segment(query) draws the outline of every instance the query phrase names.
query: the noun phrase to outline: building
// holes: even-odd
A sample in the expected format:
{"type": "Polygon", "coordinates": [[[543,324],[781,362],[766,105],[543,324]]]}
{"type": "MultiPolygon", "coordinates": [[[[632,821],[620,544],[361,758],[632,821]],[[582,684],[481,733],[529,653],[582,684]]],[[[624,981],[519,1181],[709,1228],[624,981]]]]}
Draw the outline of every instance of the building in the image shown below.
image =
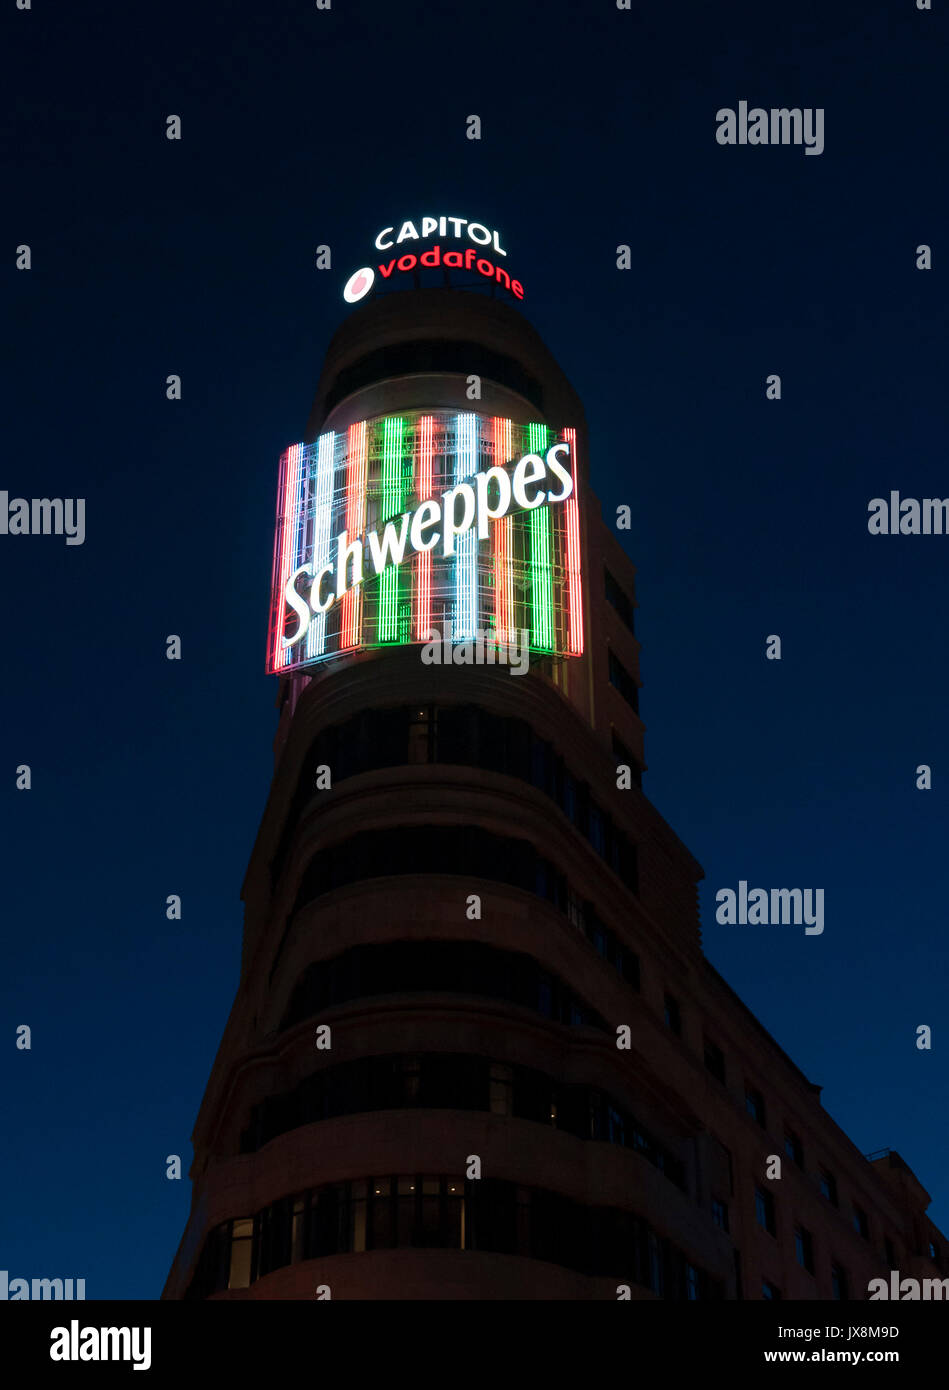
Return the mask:
{"type": "MultiPolygon", "coordinates": [[[[656,1298],[859,1298],[892,1268],[921,1279],[947,1273],[945,1240],[926,1217],[927,1194],[895,1152],[864,1158],[820,1106],[820,1088],[809,1082],[703,956],[698,909],[699,865],[645,796],[634,571],[588,484],[587,430],[580,401],[540,338],[513,304],[448,287],[407,289],[358,306],[332,339],[303,443],[283,458],[281,515],[309,499],[298,533],[286,522],[278,535],[269,665],[280,673],[274,778],[243,888],[245,923],[240,984],[194,1130],[193,1209],[164,1291],[164,1298],[541,1299],[656,1298]],[[340,548],[382,524],[469,479],[528,455],[549,461],[553,440],[571,478],[509,515],[485,483],[489,539],[461,526],[452,555],[419,546],[360,585],[340,548]],[[423,631],[452,619],[460,646],[485,629],[531,632],[530,673],[515,677],[511,665],[423,661],[423,631]],[[766,1158],[783,1159],[781,1182],[766,1178],[766,1158]],[[467,397],[470,376],[481,377],[481,399],[467,397]]],[[[431,540],[434,510],[409,535],[431,540]]]]}

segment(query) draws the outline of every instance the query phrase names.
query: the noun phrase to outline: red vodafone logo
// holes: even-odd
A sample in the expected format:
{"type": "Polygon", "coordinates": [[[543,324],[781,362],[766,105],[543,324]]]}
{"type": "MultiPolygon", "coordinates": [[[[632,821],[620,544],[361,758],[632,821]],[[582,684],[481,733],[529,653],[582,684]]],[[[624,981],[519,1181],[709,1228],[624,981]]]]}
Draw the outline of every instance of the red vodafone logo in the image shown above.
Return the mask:
{"type": "Polygon", "coordinates": [[[364,297],[372,286],[375,276],[373,269],[369,267],[365,267],[356,271],[348,280],[344,288],[343,295],[345,301],[349,303],[355,303],[364,297]]]}

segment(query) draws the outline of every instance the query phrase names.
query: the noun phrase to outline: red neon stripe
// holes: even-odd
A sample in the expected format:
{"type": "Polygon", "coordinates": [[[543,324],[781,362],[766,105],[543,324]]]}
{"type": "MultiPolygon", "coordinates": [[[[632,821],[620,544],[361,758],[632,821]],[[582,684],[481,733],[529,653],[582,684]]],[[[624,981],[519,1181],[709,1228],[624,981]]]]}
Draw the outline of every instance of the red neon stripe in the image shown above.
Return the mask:
{"type": "MultiPolygon", "coordinates": [[[[417,638],[422,639],[431,630],[432,614],[432,551],[425,551],[418,556],[416,568],[414,631],[417,638]]],[[[419,502],[430,499],[433,492],[434,416],[425,416],[419,420],[418,493],[419,502]]]]}
{"type": "Polygon", "coordinates": [[[567,541],[567,557],[569,609],[568,652],[579,656],[583,651],[584,639],[578,495],[578,481],[576,447],[576,429],[569,428],[563,431],[564,440],[570,444],[573,493],[566,503],[567,541]]]}
{"type": "MultiPolygon", "coordinates": [[[[495,627],[497,640],[506,643],[512,639],[513,619],[512,521],[510,517],[499,519],[494,528],[495,627]]],[[[500,417],[493,417],[493,436],[494,462],[496,466],[502,466],[509,461],[511,454],[511,420],[500,417]]]]}
{"type": "Polygon", "coordinates": [[[281,459],[281,478],[283,497],[280,543],[281,556],[277,600],[277,620],[275,626],[273,661],[275,671],[289,663],[290,658],[289,649],[284,650],[281,645],[285,627],[284,593],[290,570],[290,533],[296,518],[291,516],[293,484],[300,445],[289,446],[281,459]]]}

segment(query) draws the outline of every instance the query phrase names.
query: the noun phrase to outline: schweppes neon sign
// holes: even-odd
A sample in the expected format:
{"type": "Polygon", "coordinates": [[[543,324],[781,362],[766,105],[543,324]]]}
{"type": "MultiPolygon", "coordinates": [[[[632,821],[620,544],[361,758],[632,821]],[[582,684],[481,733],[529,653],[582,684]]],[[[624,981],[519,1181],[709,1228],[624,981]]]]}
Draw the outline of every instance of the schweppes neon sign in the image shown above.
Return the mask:
{"type": "Polygon", "coordinates": [[[554,431],[540,423],[521,425],[502,418],[440,411],[364,420],[339,433],[327,432],[311,445],[293,445],[281,459],[268,669],[276,673],[368,646],[421,641],[433,625],[450,625],[458,642],[477,630],[493,632],[499,645],[526,628],[534,651],[568,655],[582,652],[583,628],[575,430],[554,431]]]}

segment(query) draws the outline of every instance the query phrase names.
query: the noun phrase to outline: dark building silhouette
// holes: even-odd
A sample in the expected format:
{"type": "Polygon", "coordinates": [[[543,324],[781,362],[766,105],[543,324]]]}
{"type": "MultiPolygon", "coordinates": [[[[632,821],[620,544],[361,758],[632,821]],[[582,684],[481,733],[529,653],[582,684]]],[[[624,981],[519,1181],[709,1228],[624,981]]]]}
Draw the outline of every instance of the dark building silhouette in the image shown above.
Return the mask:
{"type": "MultiPolygon", "coordinates": [[[[703,957],[696,886],[702,869],[641,791],[644,760],[633,569],[588,484],[587,429],[580,401],[539,337],[513,305],[446,287],[388,294],[355,310],[332,339],[305,434],[319,494],[322,440],[332,436],[362,493],[335,489],[352,537],[460,478],[567,438],[576,481],[572,519],[550,507],[549,533],[514,515],[507,538],[448,562],[417,557],[338,600],[306,637],[326,659],[289,667],[280,678],[274,778],[242,891],[246,910],[240,984],[194,1129],[193,1210],[164,1291],[164,1298],[312,1298],[321,1287],[341,1299],[614,1299],[621,1284],[636,1298],[865,1298],[871,1277],[936,1278],[947,1271],[945,1240],[925,1215],[929,1196],[894,1151],[865,1158],[821,1107],[820,1094],[703,957]],[[535,640],[529,675],[502,665],[423,663],[418,628],[458,614],[457,567],[470,562],[476,616],[513,629],[546,602],[550,629],[535,640]],[[363,476],[352,462],[363,421],[376,445],[360,444],[363,476]],[[472,454],[466,473],[456,467],[470,425],[472,454]],[[782,1157],[781,1181],[765,1177],[770,1154],[782,1157]],[[468,398],[470,376],[481,377],[481,399],[468,398]]],[[[335,524],[316,496],[307,544],[331,563],[335,524]]],[[[279,663],[287,626],[278,602],[269,655],[279,663]]],[[[289,498],[302,454],[285,459],[281,485],[289,498]]],[[[294,561],[280,545],[274,571],[282,584],[294,561]]]]}

